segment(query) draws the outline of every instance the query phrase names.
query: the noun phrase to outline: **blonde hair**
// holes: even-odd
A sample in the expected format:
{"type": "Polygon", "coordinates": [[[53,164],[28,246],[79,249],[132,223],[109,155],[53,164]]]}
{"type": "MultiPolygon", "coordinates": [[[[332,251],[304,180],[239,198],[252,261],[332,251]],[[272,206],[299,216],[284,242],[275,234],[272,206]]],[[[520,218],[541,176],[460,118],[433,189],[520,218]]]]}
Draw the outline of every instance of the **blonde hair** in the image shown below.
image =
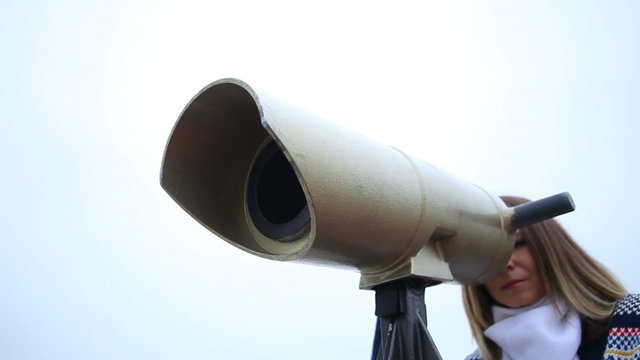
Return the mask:
{"type": "MultiPolygon", "coordinates": [[[[584,338],[591,339],[598,337],[606,331],[617,301],[628,293],[622,284],[601,264],[579,247],[557,221],[551,219],[521,228],[523,236],[530,248],[546,288],[546,294],[557,309],[557,302],[561,301],[577,311],[582,321],[584,338]]],[[[491,306],[494,302],[483,285],[464,285],[463,290],[463,302],[473,335],[484,360],[498,360],[501,356],[501,349],[484,335],[484,331],[494,323],[491,306]]],[[[523,198],[503,195],[502,199],[506,205],[512,207],[530,201],[523,198]]]]}

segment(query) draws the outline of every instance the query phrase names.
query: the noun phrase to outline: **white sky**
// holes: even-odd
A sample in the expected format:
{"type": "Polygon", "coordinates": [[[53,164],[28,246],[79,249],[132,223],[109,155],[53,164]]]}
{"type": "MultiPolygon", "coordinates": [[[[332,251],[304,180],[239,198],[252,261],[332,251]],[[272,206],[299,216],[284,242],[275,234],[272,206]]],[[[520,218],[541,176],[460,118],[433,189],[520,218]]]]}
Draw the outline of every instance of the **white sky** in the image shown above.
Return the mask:
{"type": "MultiPolygon", "coordinates": [[[[375,321],[373,292],[358,290],[358,273],[269,261],[248,255],[215,237],[190,218],[160,189],[158,175],[164,144],[178,114],[194,94],[207,83],[225,77],[236,77],[383,143],[387,143],[497,194],[520,194],[534,199],[570,190],[579,209],[560,219],[581,245],[614,271],[633,293],[640,291],[636,259],[640,249],[637,135],[640,131],[640,7],[636,1],[538,2],[528,5],[501,2],[371,1],[23,1],[6,1],[0,3],[0,103],[1,107],[0,250],[0,359],[368,359],[375,321]]],[[[445,360],[461,358],[474,349],[460,302],[459,286],[443,285],[427,290],[429,328],[445,360]]]]}

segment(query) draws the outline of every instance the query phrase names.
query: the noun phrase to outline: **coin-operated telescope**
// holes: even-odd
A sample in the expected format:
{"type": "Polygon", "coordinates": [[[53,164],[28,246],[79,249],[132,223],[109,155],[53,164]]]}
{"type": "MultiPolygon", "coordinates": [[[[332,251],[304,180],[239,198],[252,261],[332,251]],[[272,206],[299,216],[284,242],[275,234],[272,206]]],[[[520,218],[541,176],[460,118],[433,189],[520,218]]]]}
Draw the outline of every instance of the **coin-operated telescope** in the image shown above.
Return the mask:
{"type": "Polygon", "coordinates": [[[360,288],[376,289],[402,279],[411,279],[425,285],[454,280],[465,283],[482,283],[492,278],[504,268],[513,249],[515,228],[527,222],[534,222],[568,211],[565,207],[572,205],[568,194],[521,208],[507,208],[500,199],[477,186],[457,179],[416,158],[347,130],[257,90],[239,80],[223,79],[208,85],[193,98],[179,117],[166,146],[161,173],[161,185],[181,207],[204,226],[224,240],[249,253],[273,260],[294,261],[357,270],[361,275],[360,288]]]}

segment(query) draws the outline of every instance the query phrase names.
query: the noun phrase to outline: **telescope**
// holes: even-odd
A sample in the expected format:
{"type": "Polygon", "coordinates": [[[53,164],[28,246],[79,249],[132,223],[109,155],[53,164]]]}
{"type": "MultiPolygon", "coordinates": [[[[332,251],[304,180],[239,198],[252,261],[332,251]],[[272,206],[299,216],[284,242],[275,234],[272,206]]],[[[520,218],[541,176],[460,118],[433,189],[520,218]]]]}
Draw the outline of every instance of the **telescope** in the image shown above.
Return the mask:
{"type": "Polygon", "coordinates": [[[252,87],[238,79],[222,79],[205,87],[185,107],[173,129],[166,145],[160,177],[162,187],[187,213],[216,235],[245,252],[272,260],[292,261],[353,270],[360,273],[360,289],[377,289],[409,278],[425,286],[450,281],[476,284],[483,283],[497,275],[509,261],[515,240],[514,232],[517,227],[573,210],[573,203],[568,193],[512,208],[507,208],[500,199],[475,185],[458,179],[417,158],[348,130],[252,87]]]}

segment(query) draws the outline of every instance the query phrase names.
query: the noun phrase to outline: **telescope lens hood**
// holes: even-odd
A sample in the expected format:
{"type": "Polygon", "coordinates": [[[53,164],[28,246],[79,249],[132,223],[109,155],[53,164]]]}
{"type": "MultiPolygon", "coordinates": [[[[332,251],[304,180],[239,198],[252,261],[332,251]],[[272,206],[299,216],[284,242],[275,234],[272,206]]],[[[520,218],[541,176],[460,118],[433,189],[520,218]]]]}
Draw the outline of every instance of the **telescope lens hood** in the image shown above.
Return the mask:
{"type": "Polygon", "coordinates": [[[284,154],[275,141],[271,140],[261,151],[256,158],[251,168],[246,190],[247,198],[247,205],[253,225],[265,236],[280,242],[291,242],[301,237],[309,228],[310,219],[309,208],[302,188],[294,170],[284,154]]]}

